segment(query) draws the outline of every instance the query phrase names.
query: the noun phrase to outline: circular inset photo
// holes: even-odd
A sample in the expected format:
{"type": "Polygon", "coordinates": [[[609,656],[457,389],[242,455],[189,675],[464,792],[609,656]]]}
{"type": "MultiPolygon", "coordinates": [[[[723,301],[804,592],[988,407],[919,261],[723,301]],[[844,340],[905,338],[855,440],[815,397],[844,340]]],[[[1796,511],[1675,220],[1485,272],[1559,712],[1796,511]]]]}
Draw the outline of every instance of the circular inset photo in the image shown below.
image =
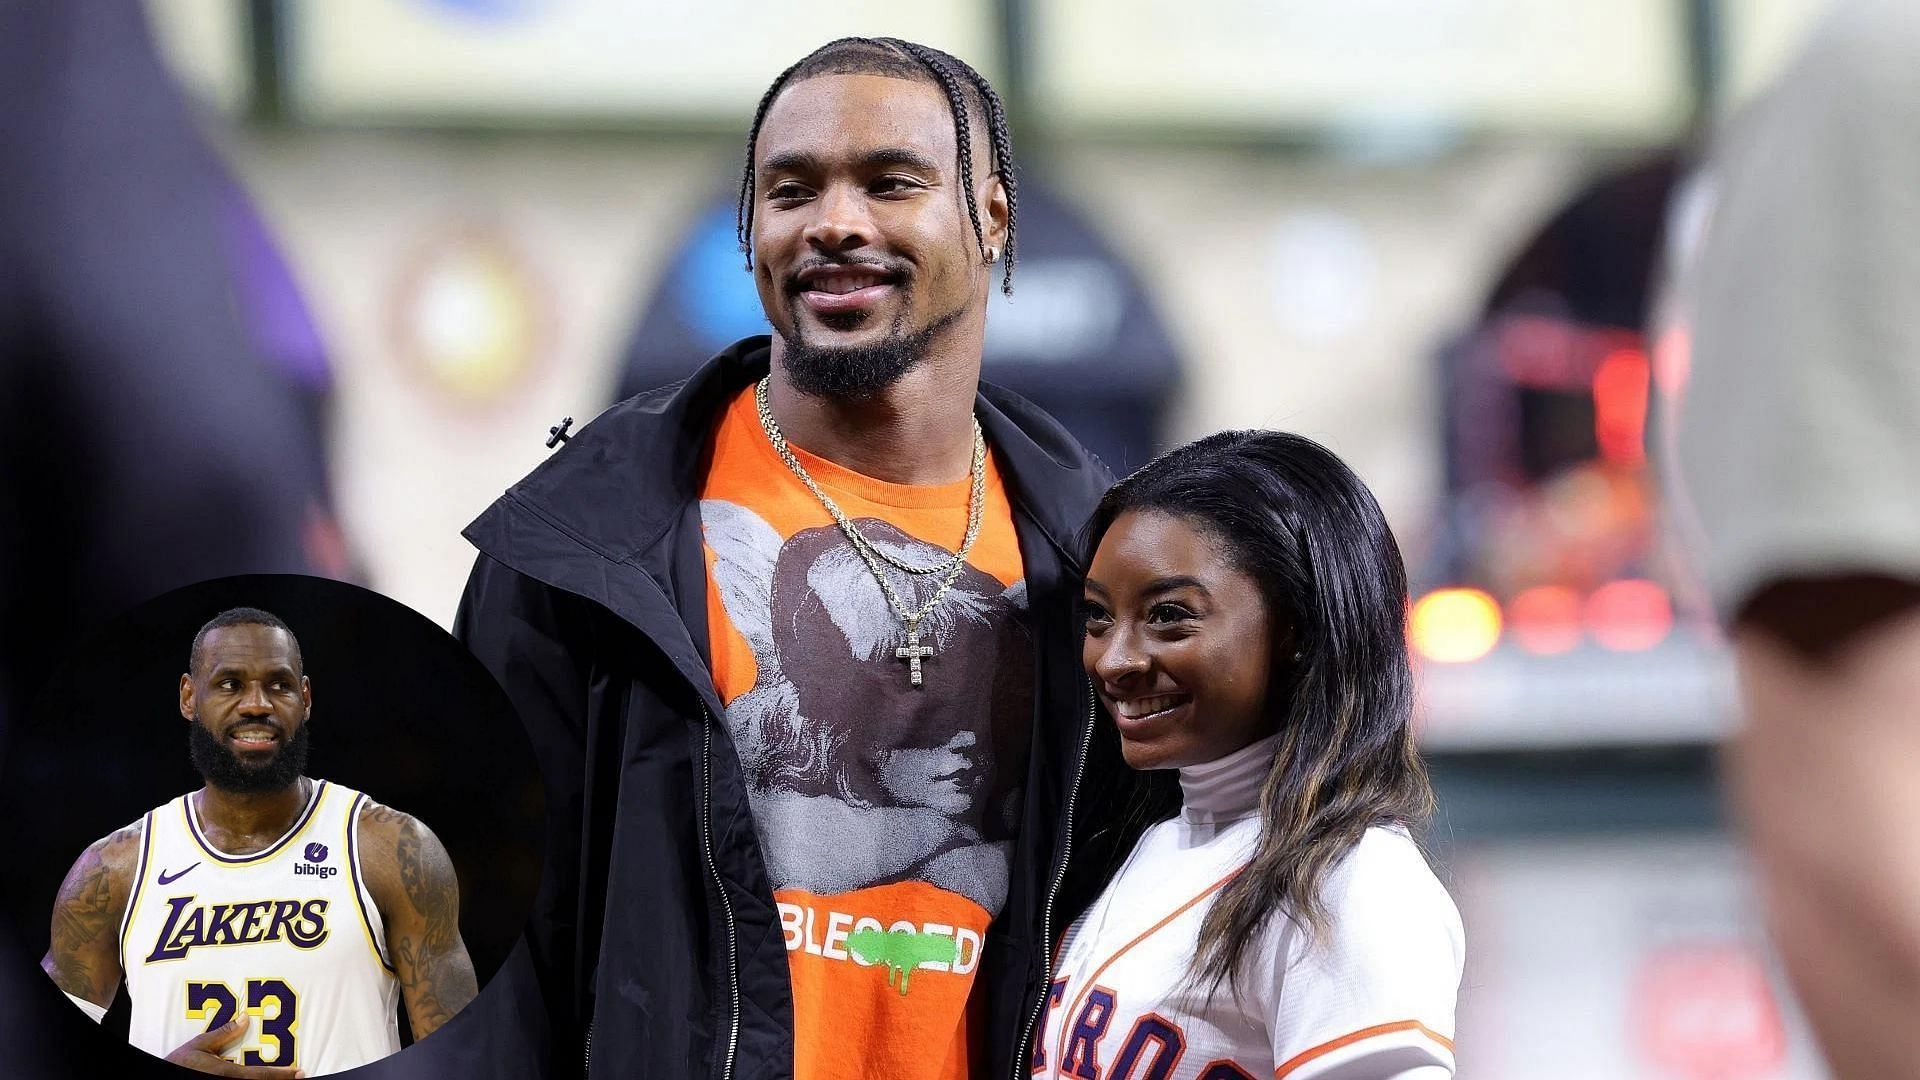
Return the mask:
{"type": "Polygon", "coordinates": [[[13,976],[10,997],[28,997],[66,1060],[150,1075],[185,1075],[158,1060],[208,1073],[265,1077],[332,1074],[380,1060],[430,1036],[475,998],[522,932],[540,875],[543,804],[531,747],[504,692],[464,647],[425,617],[384,596],[336,581],[285,574],[205,581],[141,605],[68,653],[12,736],[0,808],[30,847],[16,846],[5,877],[6,937],[39,960],[44,977],[13,976]]]}

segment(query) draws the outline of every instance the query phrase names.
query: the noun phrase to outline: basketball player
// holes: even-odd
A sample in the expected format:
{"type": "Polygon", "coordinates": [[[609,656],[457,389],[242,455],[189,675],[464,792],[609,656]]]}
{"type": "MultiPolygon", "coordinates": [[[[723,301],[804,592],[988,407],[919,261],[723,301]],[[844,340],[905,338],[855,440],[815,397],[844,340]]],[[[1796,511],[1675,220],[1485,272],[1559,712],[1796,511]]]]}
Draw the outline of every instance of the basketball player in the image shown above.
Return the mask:
{"type": "Polygon", "coordinates": [[[1050,417],[980,380],[988,296],[1012,272],[1018,189],[1003,107],[984,78],[952,55],[894,39],[843,39],[816,50],[773,80],[752,122],[740,190],[740,233],[774,337],[739,341],[683,382],[612,407],[490,508],[466,533],[480,550],[455,629],[503,684],[530,730],[553,815],[545,881],[526,943],[481,1001],[491,1019],[463,1066],[489,1074],[668,1078],[793,1076],[800,1080],[946,1080],[1014,1076],[1049,959],[1046,942],[1086,897],[1065,870],[1067,846],[1094,863],[1113,838],[1094,779],[1124,773],[1111,732],[1097,734],[1078,658],[1076,532],[1111,476],[1050,417]],[[518,1018],[545,1020],[531,1052],[503,1038],[518,1018]]]}
{"type": "Polygon", "coordinates": [[[179,691],[179,710],[188,723],[191,758],[207,782],[88,847],[68,873],[54,906],[51,944],[41,966],[81,1009],[101,1020],[124,979],[131,1002],[130,1039],[135,1045],[178,1064],[223,1076],[282,1077],[337,1072],[399,1051],[396,1003],[404,998],[415,1040],[430,1034],[476,995],[476,978],[458,931],[457,879],[445,851],[424,824],[348,788],[304,776],[312,696],[297,641],[281,619],[255,608],[235,608],[213,618],[196,635],[179,691]]]}

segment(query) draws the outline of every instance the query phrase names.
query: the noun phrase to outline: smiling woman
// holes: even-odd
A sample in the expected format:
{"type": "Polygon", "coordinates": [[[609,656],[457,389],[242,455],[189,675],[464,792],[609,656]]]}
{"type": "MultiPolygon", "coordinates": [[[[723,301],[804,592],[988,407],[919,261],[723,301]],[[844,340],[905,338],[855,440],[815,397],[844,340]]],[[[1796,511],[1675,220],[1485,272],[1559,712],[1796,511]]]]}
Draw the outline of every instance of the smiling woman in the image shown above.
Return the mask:
{"type": "Polygon", "coordinates": [[[1216,541],[1194,527],[1194,521],[1162,512],[1125,513],[1108,531],[1086,584],[1086,655],[1119,731],[1126,762],[1135,769],[1173,768],[1215,760],[1272,733],[1273,721],[1266,711],[1269,653],[1275,634],[1256,579],[1223,556],[1216,541]]]}
{"type": "MultiPolygon", "coordinates": [[[[445,632],[389,600],[342,583],[295,577],[252,577],[209,582],[165,596],[125,616],[54,678],[12,755],[6,813],[74,862],[56,892],[45,866],[26,867],[6,900],[18,934],[30,942],[51,925],[42,966],[54,987],[89,1016],[153,1057],[206,1072],[261,1078],[327,1074],[381,1059],[449,1024],[498,965],[527,908],[538,859],[518,841],[538,827],[538,798],[498,800],[498,792],[529,794],[521,731],[495,685],[445,632]],[[111,734],[86,761],[60,750],[74,727],[111,734]],[[57,689],[81,684],[95,691],[66,701],[57,689]],[[360,786],[413,812],[381,805],[360,786]]],[[[97,1045],[71,1055],[123,1075],[144,1075],[140,1057],[102,1059],[97,1045]]]]}
{"type": "Polygon", "coordinates": [[[1096,1061],[1110,1061],[1113,1075],[1205,1080],[1263,1077],[1428,1080],[1452,1075],[1454,1004],[1464,952],[1459,915],[1411,837],[1432,800],[1409,730],[1412,696],[1405,632],[1407,589],[1398,548],[1371,493],[1335,456],[1307,439],[1275,432],[1226,432],[1165,454],[1109,491],[1088,527],[1093,554],[1084,586],[1084,664],[1117,729],[1125,762],[1136,769],[1177,769],[1182,803],[1173,818],[1150,825],[1099,898],[1067,931],[1041,1008],[1046,1018],[1031,1063],[1044,1076],[1083,1076],[1096,1061]]]}

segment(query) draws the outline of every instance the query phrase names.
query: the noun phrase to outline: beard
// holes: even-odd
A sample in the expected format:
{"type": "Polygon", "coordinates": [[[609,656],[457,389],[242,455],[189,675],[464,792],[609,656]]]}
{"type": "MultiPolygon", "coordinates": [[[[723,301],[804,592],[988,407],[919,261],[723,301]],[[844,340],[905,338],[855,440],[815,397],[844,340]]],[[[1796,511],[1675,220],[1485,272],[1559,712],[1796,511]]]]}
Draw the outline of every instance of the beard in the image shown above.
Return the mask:
{"type": "MultiPolygon", "coordinates": [[[[835,346],[809,341],[796,320],[792,333],[779,332],[785,347],[783,363],[792,387],[803,394],[815,397],[857,401],[868,400],[889,388],[920,363],[933,341],[965,313],[965,306],[944,314],[922,329],[909,332],[902,327],[904,312],[897,316],[884,339],[863,345],[835,346]]],[[[853,329],[868,319],[863,313],[850,319],[829,317],[822,320],[836,329],[853,329]]]]}
{"type": "Polygon", "coordinates": [[[265,765],[250,765],[196,720],[189,724],[190,757],[196,769],[210,786],[235,794],[256,794],[282,790],[294,783],[305,770],[309,746],[309,728],[302,724],[296,734],[282,742],[277,753],[265,765]]]}

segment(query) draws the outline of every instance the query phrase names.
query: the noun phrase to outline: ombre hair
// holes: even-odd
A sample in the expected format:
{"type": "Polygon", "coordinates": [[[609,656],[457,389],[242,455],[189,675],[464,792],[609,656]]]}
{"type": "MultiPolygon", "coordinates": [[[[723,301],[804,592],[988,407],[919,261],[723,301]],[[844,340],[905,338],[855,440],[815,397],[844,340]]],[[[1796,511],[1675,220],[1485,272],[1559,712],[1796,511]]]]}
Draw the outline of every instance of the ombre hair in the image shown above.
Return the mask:
{"type": "Polygon", "coordinates": [[[1222,432],[1161,455],[1108,491],[1085,529],[1089,556],[1118,518],[1129,512],[1160,512],[1187,522],[1215,542],[1223,557],[1258,583],[1272,636],[1267,711],[1280,740],[1260,792],[1261,833],[1249,864],[1217,895],[1202,924],[1192,974],[1213,989],[1236,975],[1249,943],[1277,911],[1316,937],[1327,929],[1320,887],[1343,858],[1374,825],[1417,827],[1430,818],[1434,799],[1410,730],[1414,695],[1406,635],[1408,592],[1402,555],[1377,503],[1361,480],[1327,448],[1298,435],[1265,431],[1222,432]]]}

